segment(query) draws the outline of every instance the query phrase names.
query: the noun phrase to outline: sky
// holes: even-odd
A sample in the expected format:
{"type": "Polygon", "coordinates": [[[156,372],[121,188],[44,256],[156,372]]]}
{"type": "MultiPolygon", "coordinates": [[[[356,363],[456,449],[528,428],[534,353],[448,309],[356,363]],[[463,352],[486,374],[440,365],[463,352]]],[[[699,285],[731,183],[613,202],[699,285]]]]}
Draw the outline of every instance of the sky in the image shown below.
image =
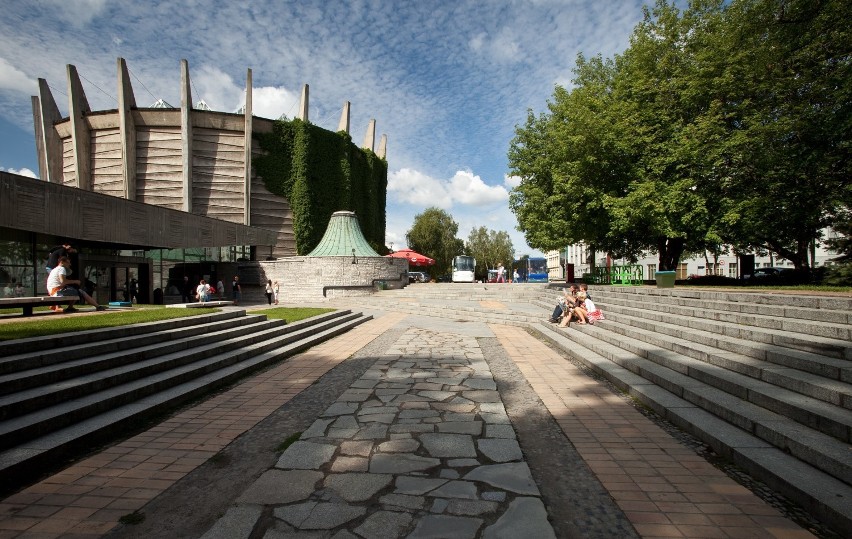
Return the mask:
{"type": "Polygon", "coordinates": [[[46,79],[62,114],[68,116],[66,64],[75,64],[92,110],[116,109],[116,57],[126,59],[138,106],[148,106],[160,99],[180,105],[180,59],[188,60],[194,103],[202,99],[214,110],[233,112],[243,105],[246,70],[252,68],[254,116],[271,118],[296,115],[302,85],[310,85],[310,122],[336,132],[344,101],[351,101],[351,136],[360,146],[371,118],[376,120],[376,150],[382,133],[387,135],[388,186],[386,243],[395,250],[406,247],[405,235],[417,214],[432,206],[446,210],[459,225],[458,237],[465,240],[475,226],[509,233],[517,256],[542,254],[528,246],[508,205],[509,191],[518,184],[508,168],[507,153],[517,125],[524,125],[528,111],[544,112],[556,85],[569,88],[577,55],[611,57],[627,48],[633,27],[642,19],[642,0],[255,0],[248,2],[205,1],[6,0],[0,20],[0,169],[37,177],[31,98],[38,90],[37,78],[46,79]]]}

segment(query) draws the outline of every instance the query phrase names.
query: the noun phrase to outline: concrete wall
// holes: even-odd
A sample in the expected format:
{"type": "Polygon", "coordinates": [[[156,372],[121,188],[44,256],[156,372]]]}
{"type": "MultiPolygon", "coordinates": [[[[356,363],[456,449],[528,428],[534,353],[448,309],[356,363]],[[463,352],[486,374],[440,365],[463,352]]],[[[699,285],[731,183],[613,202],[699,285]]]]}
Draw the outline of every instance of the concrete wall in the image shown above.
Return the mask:
{"type": "Polygon", "coordinates": [[[283,258],[278,260],[247,263],[239,264],[239,274],[243,283],[244,300],[249,303],[264,301],[263,289],[267,280],[278,281],[280,286],[279,300],[284,303],[313,303],[327,301],[335,297],[348,296],[362,296],[372,294],[377,288],[377,281],[385,282],[388,288],[401,288],[408,284],[407,274],[408,266],[406,260],[381,257],[359,257],[353,265],[351,256],[339,257],[310,257],[298,256],[283,258]]]}

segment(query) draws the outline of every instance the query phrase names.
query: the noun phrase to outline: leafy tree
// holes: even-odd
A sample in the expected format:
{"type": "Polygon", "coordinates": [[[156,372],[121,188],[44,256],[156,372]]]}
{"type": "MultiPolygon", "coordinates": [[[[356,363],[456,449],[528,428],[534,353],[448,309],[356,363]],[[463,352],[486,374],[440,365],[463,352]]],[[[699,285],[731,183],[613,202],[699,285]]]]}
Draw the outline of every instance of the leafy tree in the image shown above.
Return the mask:
{"type": "Polygon", "coordinates": [[[487,269],[496,267],[502,262],[506,267],[510,267],[514,258],[514,249],[510,238],[507,232],[490,230],[482,226],[471,230],[466,245],[466,252],[477,260],[477,278],[484,279],[487,275],[487,269]]]}
{"type": "Polygon", "coordinates": [[[434,259],[435,263],[432,270],[433,274],[442,275],[450,272],[453,258],[463,252],[463,241],[455,237],[459,226],[447,212],[435,207],[430,207],[415,216],[411,229],[406,233],[407,242],[410,248],[434,259]]]}

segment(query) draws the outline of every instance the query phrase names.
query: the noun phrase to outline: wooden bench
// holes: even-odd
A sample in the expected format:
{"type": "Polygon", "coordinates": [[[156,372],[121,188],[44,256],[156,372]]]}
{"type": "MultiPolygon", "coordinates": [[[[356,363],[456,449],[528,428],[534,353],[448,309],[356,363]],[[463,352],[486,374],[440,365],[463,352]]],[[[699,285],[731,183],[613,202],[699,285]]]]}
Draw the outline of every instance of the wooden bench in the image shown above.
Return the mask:
{"type": "Polygon", "coordinates": [[[33,308],[38,306],[61,305],[69,305],[80,300],[82,298],[70,296],[72,297],[36,296],[38,297],[28,297],[0,298],[0,308],[23,308],[23,316],[31,316],[33,313],[33,308]]]}

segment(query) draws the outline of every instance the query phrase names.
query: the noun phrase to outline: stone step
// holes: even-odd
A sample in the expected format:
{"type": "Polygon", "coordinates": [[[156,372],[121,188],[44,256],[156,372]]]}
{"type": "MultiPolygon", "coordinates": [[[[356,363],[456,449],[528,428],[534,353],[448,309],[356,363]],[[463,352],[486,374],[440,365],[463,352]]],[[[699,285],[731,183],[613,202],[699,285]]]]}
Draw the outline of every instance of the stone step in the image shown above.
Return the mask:
{"type": "MultiPolygon", "coordinates": [[[[23,484],[27,483],[70,458],[141,424],[146,419],[205,394],[218,387],[232,383],[256,370],[300,352],[340,334],[372,318],[361,314],[347,312],[334,317],[322,316],[323,322],[318,325],[313,319],[303,320],[301,329],[268,341],[252,343],[239,353],[224,354],[231,360],[219,361],[224,358],[212,358],[201,365],[187,365],[133,384],[126,384],[101,393],[114,393],[120,389],[128,390],[133,398],[104,407],[100,412],[27,440],[21,440],[15,446],[0,452],[0,493],[6,493],[23,484]],[[146,393],[142,387],[160,384],[159,390],[146,393]]],[[[109,400],[110,395],[97,395],[63,403],[67,414],[76,414],[78,410],[99,401],[109,400]]],[[[299,321],[284,327],[296,326],[299,321]]]]}
{"type": "MultiPolygon", "coordinates": [[[[108,340],[90,344],[71,346],[50,354],[52,360],[45,365],[42,351],[31,354],[19,354],[9,359],[16,363],[8,365],[10,373],[0,375],[0,395],[57,382],[108,368],[112,368],[142,360],[243,334],[257,330],[254,324],[265,323],[265,317],[243,316],[224,320],[218,320],[192,327],[159,331],[148,334],[108,340]]],[[[7,416],[0,411],[0,419],[7,416]]]]}
{"type": "MultiPolygon", "coordinates": [[[[648,311],[659,312],[679,317],[686,317],[728,322],[735,321],[739,324],[756,327],[816,336],[848,342],[852,342],[852,326],[846,321],[847,313],[836,311],[824,311],[817,309],[799,309],[795,307],[773,307],[774,313],[751,313],[725,308],[728,304],[722,302],[700,301],[692,305],[681,305],[658,301],[652,301],[647,298],[613,294],[607,292],[597,301],[611,308],[616,305],[648,311]],[[840,322],[814,321],[814,317],[820,317],[841,320],[840,322]]],[[[756,304],[730,303],[730,305],[756,307],[756,304]]]]}
{"type": "Polygon", "coordinates": [[[720,338],[714,333],[688,329],[659,323],[646,323],[640,319],[627,320],[625,315],[607,317],[604,327],[615,334],[640,340],[740,374],[764,381],[821,401],[852,410],[852,385],[847,381],[852,379],[852,366],[848,361],[823,357],[815,354],[738,339],[720,338]]]}
{"type": "Polygon", "coordinates": [[[733,321],[726,321],[675,315],[657,311],[624,306],[600,301],[599,304],[606,316],[615,319],[621,314],[627,315],[634,319],[642,319],[648,322],[656,322],[716,333],[721,336],[796,349],[839,359],[852,359],[852,342],[799,333],[789,330],[765,328],[746,325],[733,321]]]}
{"type": "Polygon", "coordinates": [[[245,316],[245,310],[233,310],[168,320],[60,334],[6,341],[0,341],[0,374],[31,368],[86,356],[100,343],[104,343],[105,349],[125,349],[136,345],[140,342],[156,342],[163,339],[170,331],[179,336],[181,330],[199,333],[204,331],[204,325],[220,321],[240,318],[245,316]],[[56,350],[68,351],[57,356],[56,350]],[[132,340],[137,337],[143,339],[139,341],[132,340]]]}
{"type": "MultiPolygon", "coordinates": [[[[584,331],[589,327],[560,329],[550,324],[540,324],[536,327],[543,335],[575,359],[672,423],[712,447],[714,451],[728,459],[777,491],[798,503],[808,511],[840,529],[852,529],[852,486],[839,478],[816,467],[790,453],[725,420],[697,404],[670,391],[646,378],[624,365],[641,364],[645,367],[639,371],[657,370],[662,367],[648,367],[649,362],[617,346],[604,342],[602,346],[615,361],[587,347],[587,343],[595,340],[584,331]]],[[[778,425],[784,423],[791,428],[787,439],[801,441],[794,449],[801,452],[822,450],[819,440],[832,440],[832,438],[808,429],[810,439],[797,433],[791,420],[776,420],[775,430],[783,431],[778,425]]],[[[702,392],[700,383],[678,373],[672,373],[687,387],[681,386],[686,396],[692,396],[701,403],[719,391],[712,388],[702,392]]],[[[772,426],[768,416],[764,416],[752,425],[752,429],[759,430],[772,426]]],[[[834,460],[847,461],[835,452],[837,447],[827,452],[834,460]]]]}
{"type": "MultiPolygon", "coordinates": [[[[219,342],[202,347],[199,356],[189,363],[182,362],[180,353],[152,361],[153,367],[149,369],[147,364],[141,367],[142,373],[134,372],[132,366],[119,368],[114,372],[105,374],[117,379],[118,385],[105,384],[105,388],[4,420],[0,425],[0,449],[12,447],[20,442],[78,422],[112,408],[158,392],[196,377],[247,359],[254,355],[286,345],[340,324],[344,324],[359,315],[347,312],[332,317],[324,316],[322,320],[269,328],[252,334],[233,339],[235,346],[228,347],[219,342]],[[155,369],[157,362],[162,362],[167,370],[155,369]]],[[[50,403],[50,398],[41,400],[50,403]]]]}
{"type": "Polygon", "coordinates": [[[214,355],[244,347],[248,343],[282,334],[294,330],[285,327],[285,322],[278,320],[268,321],[263,317],[252,316],[244,318],[256,320],[253,324],[220,331],[214,335],[202,335],[173,340],[160,345],[151,345],[131,350],[100,355],[74,361],[71,365],[61,364],[17,373],[5,381],[8,385],[19,384],[19,390],[0,397],[0,419],[7,419],[35,411],[44,407],[86,395],[210,357],[214,355]]]}

